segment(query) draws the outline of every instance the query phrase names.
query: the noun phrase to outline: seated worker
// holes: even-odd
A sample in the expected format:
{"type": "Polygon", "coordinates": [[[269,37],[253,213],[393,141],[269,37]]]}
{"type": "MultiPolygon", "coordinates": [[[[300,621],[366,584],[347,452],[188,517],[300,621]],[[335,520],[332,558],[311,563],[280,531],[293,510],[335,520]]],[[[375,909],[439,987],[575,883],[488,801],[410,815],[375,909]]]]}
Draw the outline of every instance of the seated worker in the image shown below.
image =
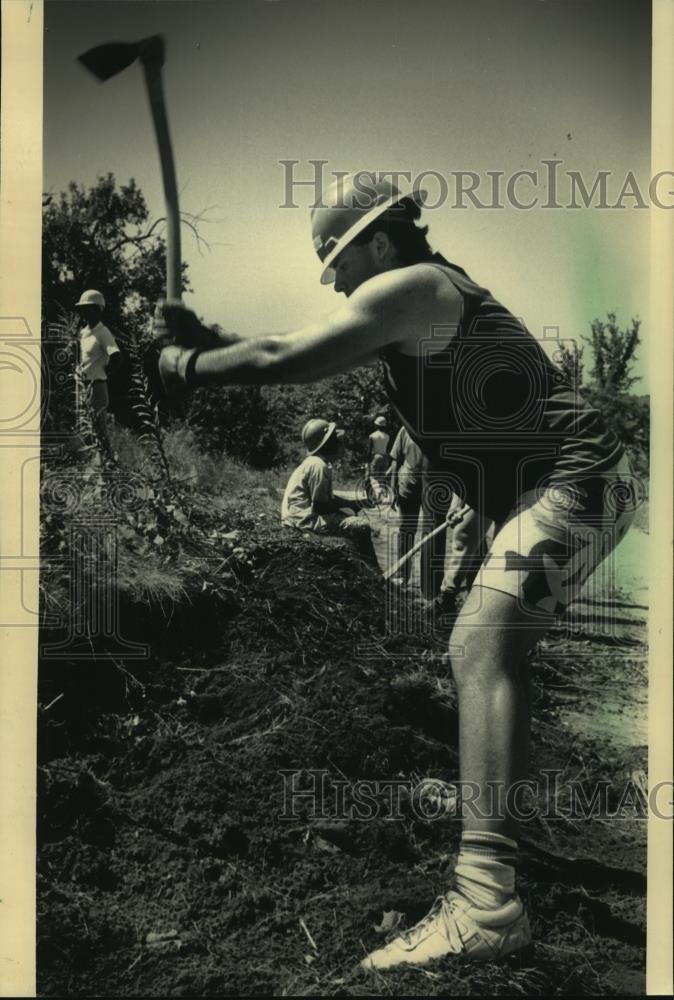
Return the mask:
{"type": "Polygon", "coordinates": [[[362,504],[335,495],[332,486],[332,462],[344,453],[344,432],[335,423],[320,419],[311,419],[303,426],[302,439],[308,455],[291,474],[283,496],[281,516],[283,525],[317,533],[343,534],[351,539],[359,552],[377,566],[368,520],[356,514],[362,504]]]}

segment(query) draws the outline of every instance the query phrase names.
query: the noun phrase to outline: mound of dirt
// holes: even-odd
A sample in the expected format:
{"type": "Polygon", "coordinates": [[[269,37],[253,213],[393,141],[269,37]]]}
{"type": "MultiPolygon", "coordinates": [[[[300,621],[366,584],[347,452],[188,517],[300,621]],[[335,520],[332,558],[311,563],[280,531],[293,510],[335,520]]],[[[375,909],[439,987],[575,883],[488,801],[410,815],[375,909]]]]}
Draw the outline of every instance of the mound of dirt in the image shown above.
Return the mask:
{"type": "MultiPolygon", "coordinates": [[[[570,740],[560,712],[564,668],[559,658],[585,666],[565,676],[591,685],[596,649],[559,634],[533,660],[535,691],[532,770],[559,771],[561,783],[545,795],[558,808],[552,819],[542,814],[525,827],[522,845],[522,893],[530,903],[537,940],[534,955],[495,967],[438,966],[430,977],[402,971],[374,981],[356,967],[363,953],[381,942],[394,913],[411,925],[447,883],[460,833],[457,817],[429,807],[418,795],[422,778],[456,779],[456,701],[441,638],[393,624],[378,574],[341,541],[257,529],[230,600],[196,587],[172,607],[124,602],[120,622],[125,637],[153,636],[146,660],[110,660],[102,647],[89,661],[43,661],[40,676],[38,943],[39,993],[46,996],[140,996],[550,994],[581,995],[643,992],[645,864],[643,815],[583,820],[568,806],[568,778],[589,796],[597,780],[605,781],[614,808],[622,795],[626,776],[645,764],[643,747],[610,748],[597,733],[570,740]]],[[[599,649],[604,677],[610,669],[604,648],[599,649]]]]}

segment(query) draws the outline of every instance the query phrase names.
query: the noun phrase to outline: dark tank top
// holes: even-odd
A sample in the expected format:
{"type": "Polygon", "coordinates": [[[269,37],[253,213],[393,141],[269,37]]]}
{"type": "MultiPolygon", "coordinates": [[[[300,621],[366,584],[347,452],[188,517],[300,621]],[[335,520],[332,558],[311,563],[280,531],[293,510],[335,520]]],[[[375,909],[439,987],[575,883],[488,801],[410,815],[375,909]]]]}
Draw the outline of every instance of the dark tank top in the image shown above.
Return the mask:
{"type": "Polygon", "coordinates": [[[624,449],[615,434],[608,430],[598,411],[587,404],[520,321],[491,296],[490,292],[474,283],[465,271],[436,254],[428,263],[439,269],[460,293],[463,305],[459,325],[433,328],[418,357],[406,355],[391,347],[382,350],[386,391],[407,430],[437,470],[443,472],[451,488],[477,510],[500,523],[523,492],[549,483],[574,481],[609,470],[621,457],[624,449]]]}

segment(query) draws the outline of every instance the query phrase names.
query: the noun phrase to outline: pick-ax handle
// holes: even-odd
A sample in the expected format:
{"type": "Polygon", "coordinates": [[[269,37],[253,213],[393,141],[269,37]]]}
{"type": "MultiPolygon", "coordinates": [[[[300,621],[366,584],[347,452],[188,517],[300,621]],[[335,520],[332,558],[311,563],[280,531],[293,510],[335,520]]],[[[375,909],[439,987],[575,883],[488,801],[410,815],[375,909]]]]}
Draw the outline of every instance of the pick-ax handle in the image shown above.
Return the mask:
{"type": "Polygon", "coordinates": [[[141,52],[140,57],[143,65],[152,116],[159,152],[165,200],[167,224],[166,245],[166,287],[167,299],[179,300],[181,296],[181,249],[179,204],[173,153],[165,105],[161,68],[164,58],[164,49],[160,39],[152,40],[141,52]]]}

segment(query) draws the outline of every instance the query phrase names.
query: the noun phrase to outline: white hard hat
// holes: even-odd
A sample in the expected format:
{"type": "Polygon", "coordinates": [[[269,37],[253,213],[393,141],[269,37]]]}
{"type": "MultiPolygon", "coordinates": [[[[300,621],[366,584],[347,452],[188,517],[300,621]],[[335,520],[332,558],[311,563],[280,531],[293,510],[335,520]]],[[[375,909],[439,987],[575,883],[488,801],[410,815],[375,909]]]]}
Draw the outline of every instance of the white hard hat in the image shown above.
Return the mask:
{"type": "Polygon", "coordinates": [[[102,293],[96,290],[91,289],[83,292],[80,297],[79,301],[76,303],[76,307],[83,306],[98,306],[101,310],[105,309],[105,300],[102,293]]]}
{"type": "Polygon", "coordinates": [[[387,422],[385,417],[379,414],[374,420],[374,424],[379,427],[385,427],[387,422]]]}
{"type": "Polygon", "coordinates": [[[336,179],[322,194],[320,204],[312,209],[311,214],[313,246],[323,266],[320,283],[329,284],[335,280],[335,272],[332,266],[335,259],[349,243],[381,215],[404,200],[410,200],[423,208],[427,193],[416,187],[401,190],[387,178],[371,175],[372,185],[366,188],[357,182],[357,174],[336,179]]]}

